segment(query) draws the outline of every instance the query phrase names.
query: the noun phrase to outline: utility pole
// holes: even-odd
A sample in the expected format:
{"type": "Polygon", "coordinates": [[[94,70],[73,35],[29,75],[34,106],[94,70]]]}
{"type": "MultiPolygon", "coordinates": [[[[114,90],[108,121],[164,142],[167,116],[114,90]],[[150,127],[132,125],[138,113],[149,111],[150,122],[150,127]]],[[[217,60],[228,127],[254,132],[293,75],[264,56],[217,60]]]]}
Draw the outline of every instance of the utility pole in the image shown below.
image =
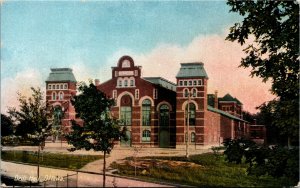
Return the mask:
{"type": "Polygon", "coordinates": [[[190,106],[190,92],[188,92],[188,97],[187,112],[187,118],[186,122],[187,126],[186,127],[186,158],[189,158],[189,126],[190,112],[190,108],[189,110],[190,106]]]}

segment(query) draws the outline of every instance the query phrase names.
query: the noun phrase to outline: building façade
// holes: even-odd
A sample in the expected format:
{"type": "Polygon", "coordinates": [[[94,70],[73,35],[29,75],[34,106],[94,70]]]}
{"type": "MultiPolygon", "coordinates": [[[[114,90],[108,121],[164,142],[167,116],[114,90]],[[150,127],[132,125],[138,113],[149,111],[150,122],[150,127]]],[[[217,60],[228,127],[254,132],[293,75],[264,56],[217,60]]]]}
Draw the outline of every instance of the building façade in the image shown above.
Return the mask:
{"type": "MultiPolygon", "coordinates": [[[[102,83],[96,79],[94,84],[110,98],[115,99],[115,105],[110,109],[113,116],[121,120],[123,126],[127,126],[127,130],[128,141],[119,140],[120,146],[135,146],[142,145],[146,147],[179,148],[186,147],[186,140],[191,147],[199,148],[204,146],[219,145],[225,138],[234,138],[247,136],[249,131],[247,122],[242,119],[242,103],[237,99],[228,94],[221,98],[218,98],[217,93],[213,94],[207,94],[208,77],[204,68],[204,64],[199,62],[189,63],[181,63],[181,67],[176,77],[176,84],[160,77],[141,77],[142,67],[136,66],[134,60],[129,56],[124,56],[119,59],[116,67],[112,67],[112,78],[102,83]]],[[[53,106],[59,106],[63,109],[64,113],[61,124],[65,131],[70,131],[70,120],[75,119],[75,110],[70,101],[71,97],[76,95],[76,80],[71,69],[65,68],[59,68],[57,69],[52,69],[46,82],[47,87],[46,92],[46,97],[47,103],[53,106]]]]}

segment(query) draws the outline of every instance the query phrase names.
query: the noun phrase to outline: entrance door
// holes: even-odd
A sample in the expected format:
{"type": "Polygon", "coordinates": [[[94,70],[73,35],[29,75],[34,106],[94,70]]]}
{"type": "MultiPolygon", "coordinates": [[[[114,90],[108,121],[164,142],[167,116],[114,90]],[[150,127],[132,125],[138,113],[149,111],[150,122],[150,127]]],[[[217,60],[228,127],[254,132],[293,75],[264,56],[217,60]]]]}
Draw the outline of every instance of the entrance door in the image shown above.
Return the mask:
{"type": "Polygon", "coordinates": [[[131,145],[131,132],[130,131],[126,131],[126,135],[128,140],[126,141],[125,142],[124,138],[121,138],[120,146],[125,147],[130,147],[131,145]]]}
{"type": "Polygon", "coordinates": [[[169,123],[169,109],[168,105],[164,104],[160,106],[160,119],[159,126],[160,124],[159,130],[160,128],[159,135],[159,146],[163,148],[168,147],[169,147],[170,143],[169,123]]]}
{"type": "Polygon", "coordinates": [[[170,146],[170,136],[169,131],[165,130],[161,130],[159,136],[159,146],[162,148],[166,148],[170,146]]]}

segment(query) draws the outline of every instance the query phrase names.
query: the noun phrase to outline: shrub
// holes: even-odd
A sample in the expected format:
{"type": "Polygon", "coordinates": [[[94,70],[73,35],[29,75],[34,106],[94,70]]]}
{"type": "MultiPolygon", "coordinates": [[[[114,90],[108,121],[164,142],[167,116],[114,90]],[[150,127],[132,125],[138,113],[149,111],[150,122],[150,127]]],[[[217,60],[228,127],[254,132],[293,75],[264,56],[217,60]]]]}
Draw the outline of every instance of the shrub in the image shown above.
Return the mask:
{"type": "Polygon", "coordinates": [[[245,158],[245,162],[249,165],[247,169],[248,174],[259,176],[269,175],[278,178],[286,178],[290,182],[294,184],[299,181],[299,149],[290,149],[277,146],[273,147],[259,146],[253,142],[242,139],[232,140],[229,139],[224,142],[225,149],[224,153],[225,155],[225,159],[229,162],[238,164],[242,163],[242,159],[245,158]]]}
{"type": "Polygon", "coordinates": [[[243,138],[242,138],[234,140],[228,139],[227,139],[223,142],[225,149],[224,153],[226,161],[234,163],[239,164],[242,162],[242,158],[245,157],[245,154],[248,149],[256,146],[255,142],[251,141],[252,140],[247,140],[243,138]]]}

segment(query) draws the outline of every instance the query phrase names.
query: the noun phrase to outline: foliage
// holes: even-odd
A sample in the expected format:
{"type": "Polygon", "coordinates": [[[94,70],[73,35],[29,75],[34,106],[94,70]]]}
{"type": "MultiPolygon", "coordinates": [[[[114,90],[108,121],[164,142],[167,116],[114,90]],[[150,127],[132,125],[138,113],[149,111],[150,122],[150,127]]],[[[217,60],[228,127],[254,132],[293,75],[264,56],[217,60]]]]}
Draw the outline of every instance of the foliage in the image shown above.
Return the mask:
{"type": "Polygon", "coordinates": [[[1,134],[2,138],[4,136],[8,136],[13,134],[13,123],[11,119],[5,115],[3,114],[1,114],[1,134]]]}
{"type": "MultiPolygon", "coordinates": [[[[223,155],[220,155],[217,159],[213,153],[204,153],[206,154],[195,155],[191,155],[188,162],[191,162],[197,164],[189,167],[178,165],[177,166],[171,165],[157,165],[157,160],[166,160],[170,162],[187,161],[186,157],[182,156],[176,156],[172,157],[168,156],[164,157],[144,157],[138,158],[139,164],[144,160],[153,160],[153,165],[148,167],[144,165],[137,170],[137,176],[142,179],[153,180],[159,182],[167,181],[173,184],[175,183],[183,185],[187,185],[201,187],[266,187],[281,187],[286,185],[294,184],[285,180],[287,179],[280,178],[276,179],[269,176],[264,176],[258,177],[251,175],[247,175],[246,169],[248,165],[242,164],[232,164],[225,161],[223,155]]],[[[121,164],[114,162],[111,167],[118,169],[118,173],[122,175],[134,176],[135,172],[133,165],[127,162],[121,164]]]]}
{"type": "Polygon", "coordinates": [[[232,163],[241,163],[243,158],[245,163],[250,165],[247,169],[248,173],[253,175],[260,176],[270,175],[276,178],[283,177],[288,179],[295,184],[298,182],[299,174],[299,149],[290,149],[276,146],[274,147],[259,146],[252,142],[240,139],[234,140],[227,139],[224,143],[225,148],[224,155],[226,160],[232,163]]]}
{"type": "Polygon", "coordinates": [[[237,164],[241,164],[242,162],[243,157],[245,156],[246,150],[247,149],[248,149],[255,146],[255,144],[253,141],[244,139],[245,138],[241,138],[239,139],[233,140],[229,139],[225,139],[224,144],[223,142],[225,149],[224,154],[226,157],[225,159],[230,162],[233,162],[237,164]]]}
{"type": "Polygon", "coordinates": [[[108,99],[103,92],[97,89],[95,85],[91,83],[88,87],[84,82],[79,87],[79,91],[82,92],[81,94],[76,96],[71,101],[75,108],[77,114],[84,122],[83,126],[81,126],[75,121],[72,122],[72,127],[73,131],[66,135],[69,144],[71,144],[74,146],[71,150],[77,150],[83,148],[87,150],[101,151],[105,152],[109,154],[113,148],[115,139],[119,139],[120,136],[122,136],[122,131],[120,131],[120,127],[117,120],[112,118],[109,113],[110,108],[114,103],[113,99],[108,99]]]}
{"type": "Polygon", "coordinates": [[[16,129],[16,135],[20,135],[25,140],[29,140],[34,143],[38,145],[45,141],[46,137],[48,137],[51,133],[51,124],[48,124],[47,117],[47,107],[45,102],[43,102],[43,95],[39,87],[36,89],[32,87],[31,89],[32,93],[32,97],[26,98],[28,97],[23,96],[18,92],[18,100],[20,104],[19,107],[21,109],[17,110],[16,108],[9,108],[8,112],[13,121],[17,124],[16,129]]]}
{"type": "Polygon", "coordinates": [[[251,76],[257,76],[263,78],[263,82],[271,78],[272,84],[272,92],[280,98],[260,107],[270,106],[275,117],[274,121],[271,122],[276,126],[283,132],[281,133],[289,138],[298,138],[299,134],[299,72],[299,5],[297,1],[270,1],[266,0],[260,1],[244,1],[228,0],[227,4],[231,7],[230,11],[239,13],[245,19],[240,23],[236,23],[230,28],[230,32],[226,39],[232,41],[237,41],[243,46],[249,37],[254,37],[254,41],[244,49],[247,56],[241,60],[241,67],[252,67],[251,76]],[[275,108],[272,107],[274,103],[277,103],[275,108]]]}
{"type": "Polygon", "coordinates": [[[78,150],[83,148],[87,150],[101,151],[104,152],[104,156],[103,175],[103,187],[105,187],[105,179],[106,163],[105,159],[106,155],[110,153],[114,146],[114,141],[119,139],[121,137],[125,137],[125,133],[126,129],[121,130],[121,128],[118,121],[111,116],[109,111],[111,107],[114,103],[114,99],[108,99],[103,92],[97,89],[97,88],[92,82],[88,85],[81,83],[78,89],[81,94],[74,97],[71,102],[74,107],[78,117],[83,120],[83,126],[80,126],[74,119],[72,122],[72,132],[68,133],[65,137],[67,138],[69,144],[72,144],[73,146],[70,151],[78,150]]]}
{"type": "MultiPolygon", "coordinates": [[[[41,161],[41,165],[45,166],[54,167],[73,169],[79,169],[91,162],[102,158],[102,156],[98,155],[72,155],[68,154],[52,153],[47,153],[43,152],[42,154],[41,161]]],[[[37,159],[38,157],[36,152],[24,151],[3,151],[2,150],[1,155],[2,160],[7,161],[12,161],[25,163],[36,164],[37,159]]]]}
{"type": "Polygon", "coordinates": [[[299,6],[297,1],[270,1],[266,0],[260,1],[244,1],[228,0],[227,4],[231,7],[231,12],[238,12],[245,19],[240,23],[235,23],[233,27],[230,28],[230,34],[228,35],[227,40],[234,41],[238,41],[242,46],[251,35],[255,37],[254,44],[249,44],[245,50],[247,57],[243,58],[241,64],[242,67],[252,67],[251,75],[261,77],[266,81],[268,78],[272,78],[272,91],[283,99],[298,98],[299,78],[299,61],[298,57],[299,53],[299,6]]]}

